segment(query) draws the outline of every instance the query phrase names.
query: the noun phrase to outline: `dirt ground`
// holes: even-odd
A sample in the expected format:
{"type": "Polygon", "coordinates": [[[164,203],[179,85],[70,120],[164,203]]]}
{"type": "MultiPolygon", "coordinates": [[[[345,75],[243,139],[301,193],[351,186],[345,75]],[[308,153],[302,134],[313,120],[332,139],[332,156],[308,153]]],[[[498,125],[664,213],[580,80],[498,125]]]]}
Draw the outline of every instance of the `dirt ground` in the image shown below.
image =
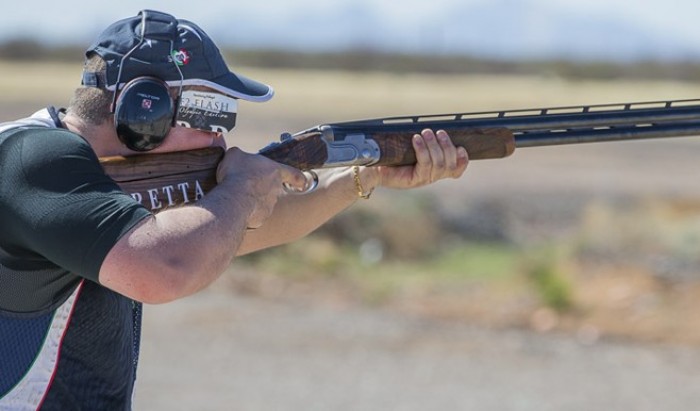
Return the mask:
{"type": "Polygon", "coordinates": [[[135,409],[150,410],[514,410],[524,411],[597,410],[695,410],[700,399],[700,351],[696,348],[604,340],[591,343],[582,337],[537,333],[513,329],[496,330],[447,321],[435,321],[355,306],[334,306],[301,301],[273,301],[214,289],[166,306],[147,307],[135,409]]]}
{"type": "MultiPolygon", "coordinates": [[[[233,271],[202,293],[168,305],[145,308],[142,352],[135,401],[138,410],[590,410],[694,410],[700,399],[700,345],[647,339],[599,337],[597,329],[582,327],[570,332],[539,332],[522,328],[490,328],[473,321],[404,310],[378,309],[335,301],[313,293],[277,297],[238,292],[230,284],[237,274],[233,271]]],[[[524,231],[528,236],[556,235],[583,203],[622,198],[678,200],[697,202],[697,162],[700,139],[673,140],[519,150],[510,159],[474,162],[463,180],[444,182],[425,191],[441,200],[447,209],[457,209],[469,201],[494,199],[516,205],[524,214],[533,216],[531,227],[541,227],[542,231],[524,231]]],[[[640,85],[566,83],[556,79],[468,79],[465,83],[379,76],[344,75],[342,82],[357,86],[343,95],[329,86],[342,80],[311,73],[292,77],[277,78],[268,71],[262,78],[279,85],[277,102],[267,108],[248,105],[232,142],[254,152],[283,131],[295,131],[323,121],[422,112],[415,96],[424,96],[435,112],[453,111],[457,104],[465,110],[621,101],[636,101],[694,97],[700,93],[695,85],[673,83],[640,85]],[[329,118],[323,107],[333,100],[337,115],[329,118]],[[376,109],[396,94],[397,106],[376,109]],[[469,90],[461,97],[454,89],[469,90]]],[[[56,97],[70,89],[33,75],[49,93],[0,102],[0,121],[26,114],[46,103],[65,104],[56,97]]],[[[700,299],[691,295],[676,326],[696,332],[700,327],[695,315],[700,299]]],[[[603,281],[591,286],[590,293],[624,300],[624,287],[603,281]]],[[[16,84],[29,85],[26,79],[16,79],[6,72],[2,90],[13,97],[16,84]]],[[[688,284],[697,280],[691,272],[688,284]]]]}

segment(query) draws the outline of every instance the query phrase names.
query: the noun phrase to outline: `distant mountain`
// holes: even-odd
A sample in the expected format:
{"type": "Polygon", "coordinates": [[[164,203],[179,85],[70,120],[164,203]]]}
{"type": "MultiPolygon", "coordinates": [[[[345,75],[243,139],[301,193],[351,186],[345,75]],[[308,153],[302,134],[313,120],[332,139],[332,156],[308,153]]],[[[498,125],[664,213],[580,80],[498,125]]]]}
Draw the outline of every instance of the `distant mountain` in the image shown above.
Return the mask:
{"type": "MultiPolygon", "coordinates": [[[[409,53],[462,54],[511,60],[526,58],[562,58],[580,60],[592,59],[626,61],[642,59],[700,61],[700,38],[686,32],[700,33],[693,20],[700,10],[691,0],[661,4],[664,0],[633,1],[627,0],[610,0],[605,4],[590,5],[589,0],[403,0],[399,2],[388,0],[337,0],[325,2],[314,0],[266,0],[258,3],[223,0],[208,0],[205,6],[184,2],[173,2],[168,11],[179,17],[189,18],[201,24],[221,45],[317,51],[340,51],[348,48],[409,53]],[[569,10],[590,10],[574,13],[569,10]],[[645,11],[633,15],[630,11],[645,11]]],[[[39,0],[42,13],[29,6],[0,16],[0,42],[24,36],[54,45],[64,45],[70,41],[83,46],[110,22],[136,11],[142,5],[136,0],[85,3],[81,0],[64,0],[60,3],[39,0]],[[55,18],[65,8],[79,8],[81,13],[65,14],[55,18]]]]}
{"type": "Polygon", "coordinates": [[[445,41],[446,52],[473,52],[494,57],[506,58],[559,56],[575,59],[602,59],[625,60],[645,58],[668,59],[682,59],[700,56],[700,42],[677,38],[668,33],[642,26],[622,16],[572,14],[563,8],[539,6],[533,2],[509,0],[498,0],[481,5],[469,7],[458,7],[450,12],[445,41]]]}

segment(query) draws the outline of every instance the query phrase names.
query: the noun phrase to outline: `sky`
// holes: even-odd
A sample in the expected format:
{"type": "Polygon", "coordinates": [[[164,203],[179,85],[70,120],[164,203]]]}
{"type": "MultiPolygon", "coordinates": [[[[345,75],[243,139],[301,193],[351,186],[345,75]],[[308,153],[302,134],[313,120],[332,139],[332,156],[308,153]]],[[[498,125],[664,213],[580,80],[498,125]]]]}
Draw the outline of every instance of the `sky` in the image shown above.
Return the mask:
{"type": "Polygon", "coordinates": [[[116,1],[38,0],[13,5],[0,14],[0,41],[18,37],[28,37],[52,44],[63,42],[88,45],[98,32],[115,20],[133,15],[143,8],[160,10],[199,23],[220,45],[258,46],[305,50],[336,50],[353,47],[410,52],[481,54],[489,57],[508,58],[560,56],[576,58],[609,58],[700,59],[700,0],[677,0],[673,2],[658,0],[373,0],[216,0],[190,1],[122,0],[116,1]]]}

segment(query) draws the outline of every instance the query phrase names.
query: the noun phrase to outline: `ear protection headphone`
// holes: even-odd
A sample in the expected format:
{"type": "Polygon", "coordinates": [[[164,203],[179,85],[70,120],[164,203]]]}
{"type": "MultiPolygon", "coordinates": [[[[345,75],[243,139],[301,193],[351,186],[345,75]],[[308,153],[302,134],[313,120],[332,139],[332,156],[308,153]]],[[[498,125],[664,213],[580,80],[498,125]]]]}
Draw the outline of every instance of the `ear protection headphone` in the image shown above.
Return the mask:
{"type": "Polygon", "coordinates": [[[127,83],[120,91],[119,87],[121,80],[123,67],[132,53],[140,47],[145,40],[169,41],[171,51],[177,36],[177,20],[171,15],[155,11],[144,10],[140,12],[142,18],[139,42],[121,58],[111,109],[114,116],[116,131],[120,141],[130,149],[136,151],[148,151],[154,149],[162,144],[170,130],[174,125],[182,89],[183,76],[177,63],[172,61],[181,76],[180,89],[178,95],[175,99],[171,96],[169,88],[165,81],[155,77],[145,76],[135,78],[127,83]]]}

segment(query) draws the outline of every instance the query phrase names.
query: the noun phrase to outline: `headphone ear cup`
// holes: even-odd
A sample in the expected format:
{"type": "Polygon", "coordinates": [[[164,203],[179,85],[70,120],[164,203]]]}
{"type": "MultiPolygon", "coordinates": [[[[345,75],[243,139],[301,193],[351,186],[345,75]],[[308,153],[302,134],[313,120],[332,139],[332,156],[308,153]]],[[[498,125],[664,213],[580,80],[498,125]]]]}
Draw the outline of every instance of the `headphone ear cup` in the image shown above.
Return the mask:
{"type": "Polygon", "coordinates": [[[115,124],[118,137],[129,149],[136,151],[148,151],[154,149],[163,143],[173,124],[175,116],[176,106],[166,82],[153,77],[139,77],[126,84],[118,96],[115,108],[115,124]]]}

